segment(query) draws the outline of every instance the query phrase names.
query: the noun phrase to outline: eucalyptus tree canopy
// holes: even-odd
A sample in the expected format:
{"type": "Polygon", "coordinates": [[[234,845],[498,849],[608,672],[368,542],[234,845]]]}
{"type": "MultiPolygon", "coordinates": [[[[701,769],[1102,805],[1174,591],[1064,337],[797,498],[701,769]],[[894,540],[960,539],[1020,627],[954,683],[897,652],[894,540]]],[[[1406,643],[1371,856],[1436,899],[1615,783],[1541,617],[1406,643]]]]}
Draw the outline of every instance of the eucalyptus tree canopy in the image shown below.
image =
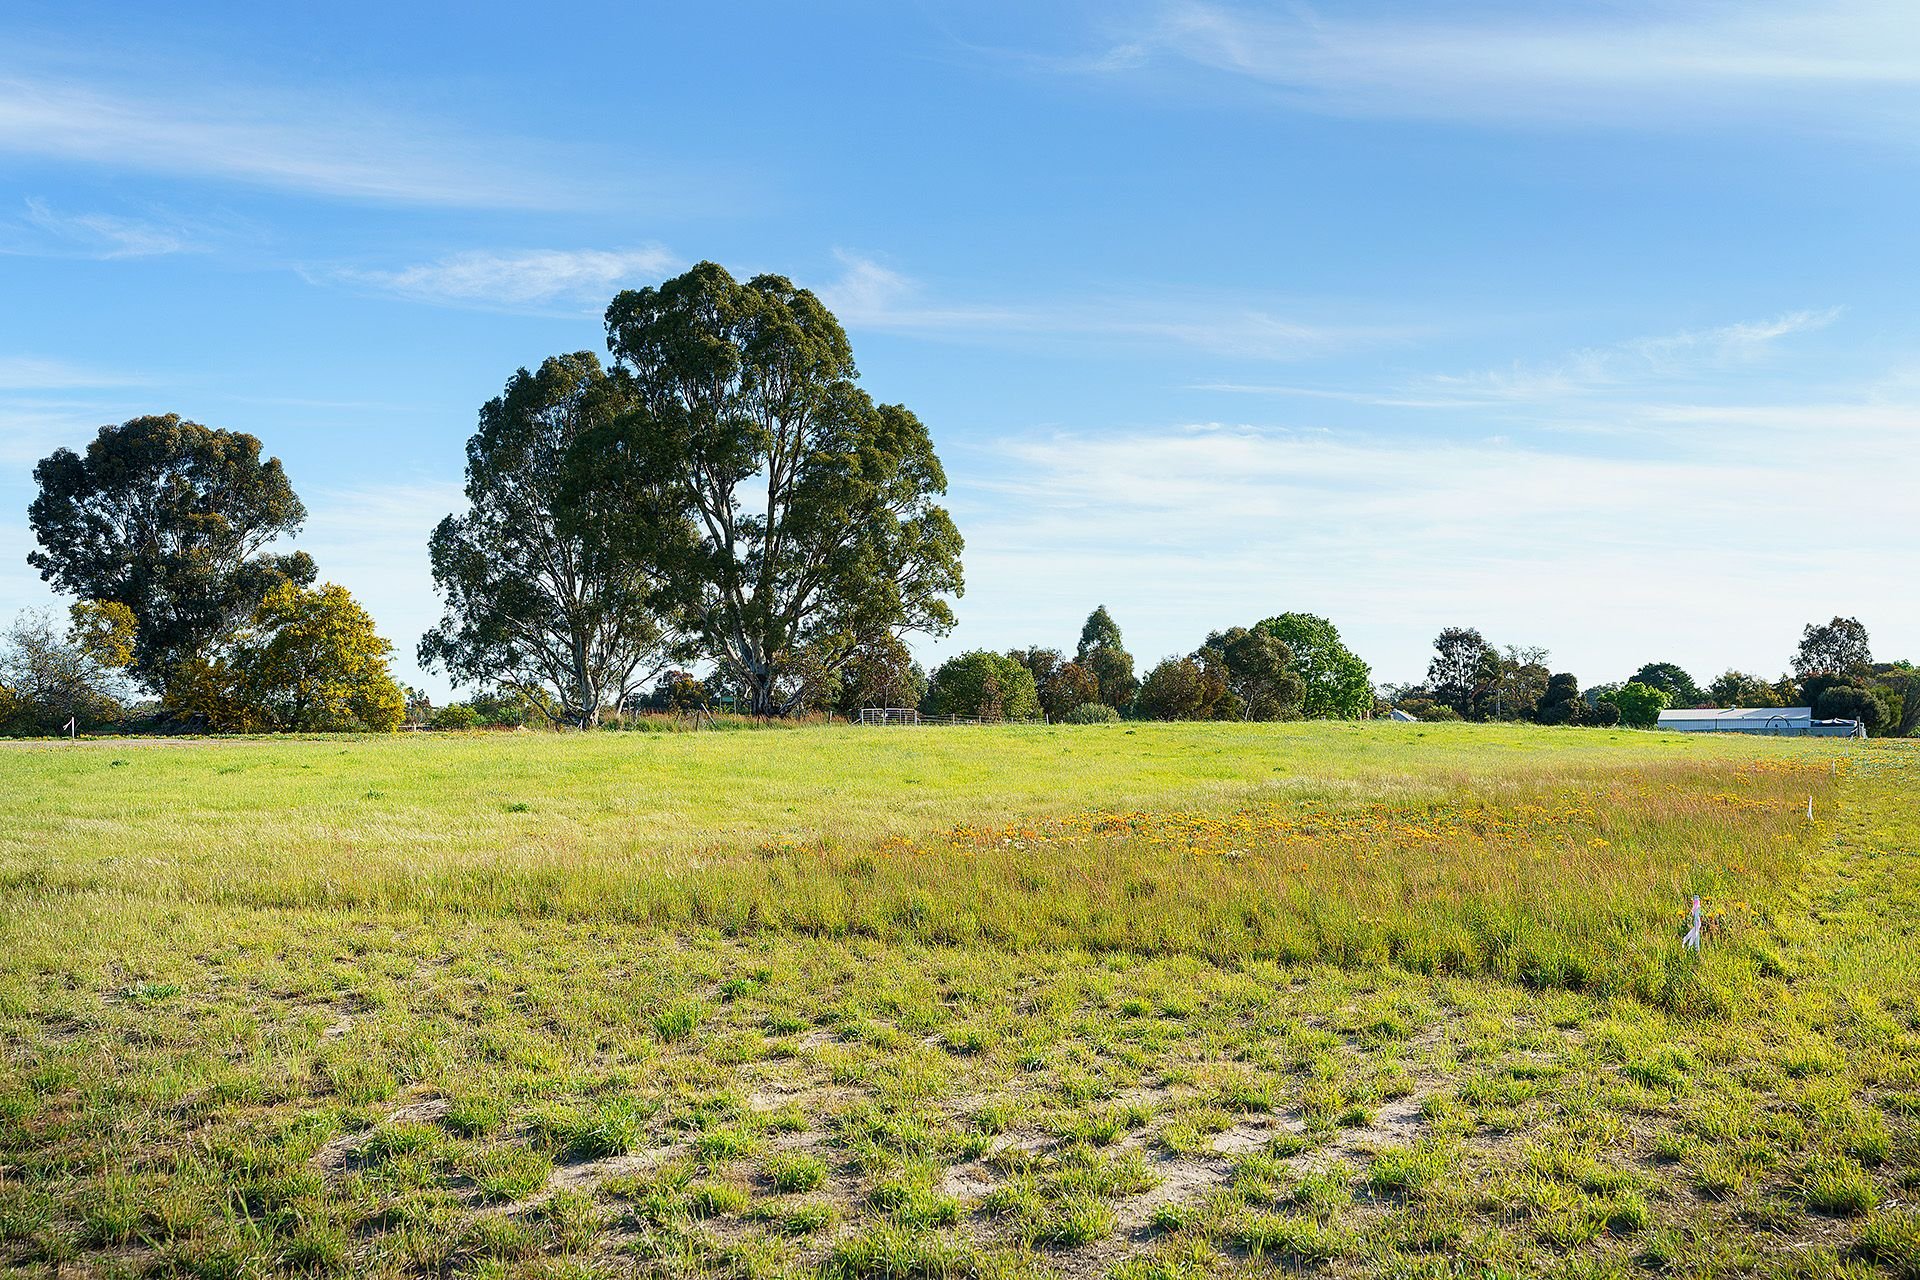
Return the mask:
{"type": "Polygon", "coordinates": [[[86,600],[124,604],[134,618],[132,675],[156,693],[183,662],[204,657],[248,619],[270,589],[288,581],[301,587],[314,581],[316,567],[306,554],[269,555],[263,550],[277,538],[297,533],[306,515],[277,458],[261,459],[261,442],[252,435],[214,429],[168,414],[134,418],[119,426],[103,426],[82,455],[62,447],[39,463],[34,474],[39,491],[29,507],[29,520],[40,546],[27,559],[52,586],[86,600]]]}
{"type": "Polygon", "coordinates": [[[1098,685],[1100,701],[1117,709],[1130,706],[1141,685],[1135,674],[1134,658],[1125,648],[1120,629],[1105,606],[1101,604],[1091,613],[1083,626],[1074,662],[1092,674],[1098,685]]]}
{"type": "Polygon", "coordinates": [[[660,286],[621,292],[605,314],[610,347],[633,407],[577,453],[571,476],[577,493],[601,491],[622,515],[616,526],[628,552],[674,585],[699,646],[756,715],[784,715],[839,675],[861,644],[881,635],[947,632],[955,619],[945,597],[960,594],[962,540],[947,512],[933,500],[945,492],[946,478],[924,425],[901,405],[876,405],[860,387],[848,340],[838,321],[812,293],[771,274],[740,283],[714,263],[703,263],[660,286]],[[674,503],[628,502],[625,494],[670,491],[674,503]]]}
{"type": "Polygon", "coordinates": [[[1287,647],[1304,689],[1300,714],[1306,718],[1359,718],[1370,713],[1374,702],[1370,667],[1346,647],[1336,627],[1327,619],[1308,613],[1284,613],[1257,623],[1253,630],[1270,635],[1287,647]]]}
{"type": "MultiPolygon", "coordinates": [[[[434,582],[444,601],[443,618],[418,644],[423,666],[441,665],[457,683],[523,691],[560,721],[587,727],[642,687],[666,661],[669,637],[658,579],[611,537],[616,521],[599,490],[564,483],[577,444],[597,428],[606,429],[633,404],[626,383],[608,376],[593,352],[581,352],[547,359],[534,374],[522,369],[481,409],[478,429],[467,444],[466,487],[469,511],[443,519],[430,537],[429,550],[434,582]]],[[[663,503],[659,488],[633,480],[622,494],[624,502],[663,503]]]]}
{"type": "Polygon", "coordinates": [[[1132,709],[1139,717],[1154,720],[1201,720],[1238,717],[1239,704],[1229,693],[1221,665],[1203,650],[1204,662],[1191,657],[1168,657],[1151,669],[1138,689],[1132,709]],[[1220,716],[1223,706],[1229,714],[1220,716]]]}
{"type": "Polygon", "coordinates": [[[1706,692],[1700,689],[1692,676],[1677,664],[1669,662],[1648,663],[1629,678],[1629,683],[1636,682],[1668,693],[1670,707],[1696,707],[1709,700],[1706,692]]]}
{"type": "Polygon", "coordinates": [[[1203,672],[1214,672],[1224,685],[1227,694],[1214,709],[1214,717],[1260,721],[1300,719],[1305,688],[1289,646],[1263,628],[1234,627],[1211,635],[1194,658],[1203,672]]]}
{"type": "Polygon", "coordinates": [[[1500,654],[1475,628],[1452,627],[1443,630],[1434,642],[1435,655],[1428,668],[1427,683],[1435,701],[1449,707],[1467,719],[1482,719],[1500,675],[1500,654]]]}
{"type": "Polygon", "coordinates": [[[1712,681],[1706,692],[1716,706],[1724,708],[1763,708],[1784,706],[1776,686],[1761,677],[1736,670],[1730,669],[1712,681]]]}
{"type": "Polygon", "coordinates": [[[1872,656],[1867,628],[1857,619],[1836,616],[1828,624],[1807,624],[1794,658],[1794,671],[1801,679],[1821,675],[1851,675],[1860,673],[1872,664],[1872,656]]]}

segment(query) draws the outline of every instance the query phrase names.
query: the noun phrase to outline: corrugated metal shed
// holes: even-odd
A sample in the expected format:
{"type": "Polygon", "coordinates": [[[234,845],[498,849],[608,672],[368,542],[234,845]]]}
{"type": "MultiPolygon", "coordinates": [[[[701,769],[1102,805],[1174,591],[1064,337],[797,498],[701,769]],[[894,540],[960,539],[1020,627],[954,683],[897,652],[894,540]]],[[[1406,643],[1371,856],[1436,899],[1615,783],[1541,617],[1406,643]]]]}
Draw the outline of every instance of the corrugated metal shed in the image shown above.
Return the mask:
{"type": "Polygon", "coordinates": [[[1857,720],[1815,720],[1811,708],[1739,708],[1723,709],[1707,708],[1703,709],[1676,709],[1660,712],[1658,727],[1669,731],[1765,734],[1787,736],[1864,737],[1866,732],[1857,720]]]}

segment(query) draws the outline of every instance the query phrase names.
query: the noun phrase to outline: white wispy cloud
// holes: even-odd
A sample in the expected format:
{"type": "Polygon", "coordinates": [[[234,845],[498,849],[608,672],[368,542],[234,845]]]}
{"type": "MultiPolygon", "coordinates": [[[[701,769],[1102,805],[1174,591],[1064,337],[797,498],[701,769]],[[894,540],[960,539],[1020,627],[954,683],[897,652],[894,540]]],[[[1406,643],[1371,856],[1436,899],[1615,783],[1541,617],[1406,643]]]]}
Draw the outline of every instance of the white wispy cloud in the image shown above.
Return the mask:
{"type": "Polygon", "coordinates": [[[1503,368],[1426,375],[1391,386],[1345,389],[1237,382],[1197,383],[1194,389],[1336,400],[1374,407],[1409,409],[1479,408],[1547,404],[1605,393],[1645,393],[1650,389],[1726,376],[1748,370],[1773,356],[1783,339],[1825,328],[1842,316],[1842,307],[1794,310],[1771,318],[1635,338],[1579,349],[1545,362],[1516,361],[1503,368]]]}
{"type": "Polygon", "coordinates": [[[44,252],[105,260],[155,256],[204,251],[207,246],[198,231],[183,224],[94,212],[70,213],[54,210],[40,200],[28,199],[22,229],[33,234],[15,247],[14,252],[44,252]]]}
{"type": "Polygon", "coordinates": [[[1188,0],[1167,0],[1111,18],[1105,44],[1065,56],[1020,54],[1029,64],[1080,75],[1139,76],[1183,68],[1227,76],[1270,91],[1285,105],[1343,114],[1676,128],[1723,121],[1783,121],[1815,129],[1905,135],[1920,118],[1920,26],[1906,0],[1754,0],[1683,5],[1641,0],[1601,7],[1535,6],[1500,13],[1459,9],[1363,16],[1330,15],[1300,4],[1270,9],[1188,0]]]}
{"type": "Polygon", "coordinates": [[[839,250],[840,276],[817,289],[823,300],[848,327],[975,341],[1053,339],[1171,345],[1254,360],[1291,360],[1398,339],[1408,331],[1401,327],[1314,320],[1280,313],[1239,300],[1174,297],[1101,297],[1082,302],[975,303],[933,299],[924,284],[869,257],[839,250]]]}
{"type": "Polygon", "coordinates": [[[1832,450],[1827,405],[1780,412],[1766,437],[1708,411],[1659,446],[1622,455],[1511,443],[1208,424],[1147,432],[1060,434],[1005,440],[965,481],[974,493],[991,487],[994,501],[966,498],[959,513],[968,538],[965,647],[1068,639],[1093,603],[1108,602],[1144,660],[1194,648],[1209,627],[1248,623],[1283,609],[1307,609],[1333,617],[1382,679],[1418,676],[1431,638],[1446,624],[1477,624],[1499,641],[1544,644],[1587,680],[1621,677],[1641,661],[1671,658],[1710,674],[1729,665],[1778,670],[1805,620],[1840,613],[1862,615],[1890,653],[1920,649],[1920,601],[1885,590],[1920,540],[1920,511],[1879,504],[1870,532],[1852,514],[1860,474],[1911,472],[1920,435],[1920,405],[1902,409],[1907,432],[1884,431],[1832,450]]]}
{"type": "Polygon", "coordinates": [[[1841,315],[1840,307],[1792,311],[1769,319],[1632,339],[1617,344],[1582,349],[1545,365],[1515,364],[1507,368],[1460,375],[1436,375],[1414,385],[1413,391],[1452,394],[1465,403],[1541,403],[1593,394],[1714,376],[1764,360],[1782,339],[1827,327],[1841,315]]]}
{"type": "Polygon", "coordinates": [[[307,94],[212,84],[178,76],[156,77],[138,89],[94,85],[69,69],[60,75],[0,75],[0,153],[198,178],[213,178],[325,196],[421,204],[515,208],[566,208],[603,200],[610,194],[596,182],[562,170],[556,148],[474,135],[456,126],[368,106],[341,92],[307,94]]]}
{"type": "Polygon", "coordinates": [[[602,306],[620,288],[653,281],[677,266],[677,259],[662,246],[652,245],[622,249],[476,250],[450,254],[430,262],[388,270],[341,267],[308,271],[310,278],[337,281],[352,286],[434,304],[501,310],[542,309],[561,305],[602,306]]]}
{"type": "Polygon", "coordinates": [[[53,390],[94,388],[136,385],[144,380],[140,377],[115,371],[105,370],[60,359],[16,355],[0,357],[0,390],[53,390]]]}

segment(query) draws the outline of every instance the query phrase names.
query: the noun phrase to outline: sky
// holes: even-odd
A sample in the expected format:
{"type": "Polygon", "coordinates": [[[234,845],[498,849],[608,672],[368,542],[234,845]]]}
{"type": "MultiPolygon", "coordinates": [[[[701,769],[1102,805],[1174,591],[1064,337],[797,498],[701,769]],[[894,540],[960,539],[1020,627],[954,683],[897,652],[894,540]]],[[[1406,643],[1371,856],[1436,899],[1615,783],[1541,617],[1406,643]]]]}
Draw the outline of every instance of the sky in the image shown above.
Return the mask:
{"type": "Polygon", "coordinates": [[[915,648],[929,664],[963,648],[1073,644],[1086,613],[1106,603],[1143,668],[1222,629],[1293,609],[1329,616],[1382,682],[1418,680],[1442,627],[1470,625],[1596,684],[1663,659],[1706,679],[1730,667],[1777,675],[1808,621],[1858,615],[1881,657],[1920,657],[1920,218],[1920,29],[1907,0],[1263,5],[1144,0],[1049,4],[822,3],[661,6],[115,4],[11,0],[0,17],[0,616],[56,602],[26,563],[33,463],[136,414],[166,412],[260,437],[310,510],[297,544],[372,610],[404,681],[446,697],[444,677],[417,669],[413,646],[439,615],[425,554],[431,526],[462,505],[463,448],[481,404],[547,354],[605,347],[600,316],[612,295],[713,259],[740,276],[775,271],[819,292],[847,327],[868,392],[910,406],[931,429],[967,549],[958,628],[915,648]]]}

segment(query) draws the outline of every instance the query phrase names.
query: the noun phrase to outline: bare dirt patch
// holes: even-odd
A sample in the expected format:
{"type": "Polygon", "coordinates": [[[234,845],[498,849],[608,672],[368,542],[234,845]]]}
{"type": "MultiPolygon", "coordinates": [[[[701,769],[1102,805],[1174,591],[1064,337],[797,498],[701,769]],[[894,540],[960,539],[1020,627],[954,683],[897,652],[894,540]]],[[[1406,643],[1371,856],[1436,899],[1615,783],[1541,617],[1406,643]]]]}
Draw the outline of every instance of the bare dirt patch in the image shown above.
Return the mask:
{"type": "MultiPolygon", "coordinates": [[[[374,1129],[339,1136],[329,1141],[308,1160],[309,1165],[326,1173],[338,1173],[347,1167],[371,1139],[374,1129]]],[[[450,1109],[450,1101],[441,1096],[421,1100],[401,1107],[387,1115],[384,1123],[438,1123],[450,1109]]]]}

